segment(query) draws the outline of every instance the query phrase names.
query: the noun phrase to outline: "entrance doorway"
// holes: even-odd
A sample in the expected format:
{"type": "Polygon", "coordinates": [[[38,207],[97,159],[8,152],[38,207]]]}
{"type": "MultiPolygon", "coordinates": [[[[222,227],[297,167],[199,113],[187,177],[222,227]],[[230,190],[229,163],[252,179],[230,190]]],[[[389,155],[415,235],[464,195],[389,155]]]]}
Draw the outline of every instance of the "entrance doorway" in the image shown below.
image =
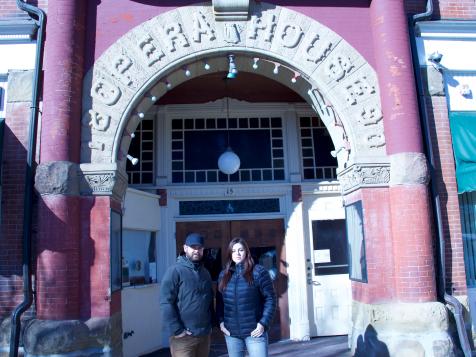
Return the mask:
{"type": "Polygon", "coordinates": [[[177,254],[183,253],[183,244],[188,233],[197,232],[204,235],[206,248],[204,254],[204,261],[212,276],[212,280],[216,281],[225,262],[228,245],[231,239],[235,237],[241,237],[247,240],[252,255],[256,263],[263,265],[269,271],[273,281],[278,300],[276,315],[269,332],[269,337],[271,341],[289,338],[289,321],[287,287],[287,273],[284,240],[284,221],[280,219],[271,219],[269,220],[244,220],[222,221],[180,222],[176,223],[176,234],[177,254]]]}
{"type": "Polygon", "coordinates": [[[351,285],[349,278],[348,251],[346,233],[346,219],[341,197],[337,195],[333,197],[319,197],[309,196],[304,198],[308,216],[308,240],[307,273],[308,295],[313,297],[309,302],[310,337],[328,336],[349,334],[351,326],[351,306],[352,302],[351,285]]]}

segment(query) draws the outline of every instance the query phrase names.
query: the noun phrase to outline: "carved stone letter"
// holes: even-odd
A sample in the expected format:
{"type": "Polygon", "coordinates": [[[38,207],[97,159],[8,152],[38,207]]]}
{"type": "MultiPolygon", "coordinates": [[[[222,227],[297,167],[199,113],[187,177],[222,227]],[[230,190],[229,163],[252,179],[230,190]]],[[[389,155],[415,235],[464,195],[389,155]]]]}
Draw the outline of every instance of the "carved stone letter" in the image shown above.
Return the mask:
{"type": "Polygon", "coordinates": [[[257,39],[258,35],[258,31],[261,30],[265,32],[265,41],[271,42],[274,35],[276,25],[275,18],[275,14],[267,17],[266,21],[263,20],[262,17],[252,16],[251,23],[247,26],[249,26],[248,34],[248,38],[253,39],[257,39]]]}
{"type": "Polygon", "coordinates": [[[114,66],[113,76],[117,77],[121,82],[128,86],[130,86],[133,82],[131,76],[127,74],[127,72],[132,65],[133,63],[131,59],[128,56],[124,55],[119,55],[114,59],[113,68],[114,66]]]}
{"type": "Polygon", "coordinates": [[[335,56],[326,66],[326,72],[329,77],[334,80],[337,81],[341,80],[353,68],[353,64],[351,62],[349,57],[345,56],[335,56]]]}
{"type": "Polygon", "coordinates": [[[204,35],[208,35],[209,40],[213,41],[216,37],[215,36],[215,30],[213,29],[203,13],[199,11],[197,14],[197,12],[193,14],[193,40],[198,43],[201,42],[201,36],[204,35]]]}
{"type": "Polygon", "coordinates": [[[360,118],[357,120],[366,126],[368,125],[377,124],[382,118],[382,114],[381,110],[377,107],[376,106],[372,106],[370,107],[366,107],[362,108],[360,118]]]}
{"type": "Polygon", "coordinates": [[[303,31],[299,25],[289,23],[284,26],[281,36],[281,41],[284,47],[293,48],[297,46],[299,43],[303,34],[303,31]]]}
{"type": "Polygon", "coordinates": [[[345,92],[347,102],[352,105],[357,104],[357,98],[375,93],[375,87],[370,84],[365,77],[360,78],[362,79],[357,80],[353,83],[345,87],[346,93],[345,92]]]}
{"type": "Polygon", "coordinates": [[[183,33],[181,23],[173,22],[168,24],[164,27],[165,39],[168,43],[167,48],[170,52],[175,52],[177,43],[183,47],[188,47],[189,43],[187,39],[183,33]]]}
{"type": "Polygon", "coordinates": [[[154,44],[154,40],[149,36],[148,35],[142,39],[139,43],[139,47],[144,56],[149,67],[151,66],[165,56],[164,52],[154,44]]]}
{"type": "Polygon", "coordinates": [[[95,111],[91,109],[88,113],[90,118],[89,122],[89,126],[90,126],[96,130],[101,131],[106,131],[108,128],[110,124],[111,117],[107,115],[104,115],[95,111]]]}
{"type": "Polygon", "coordinates": [[[315,63],[317,63],[323,60],[327,55],[330,51],[332,47],[332,43],[329,41],[327,41],[320,46],[315,44],[320,40],[320,38],[319,34],[315,34],[315,35],[306,48],[307,60],[308,61],[315,63]]]}
{"type": "Polygon", "coordinates": [[[97,99],[103,103],[109,106],[115,105],[121,96],[121,92],[120,88],[114,85],[103,80],[99,80],[93,84],[91,90],[91,96],[97,99]]]}

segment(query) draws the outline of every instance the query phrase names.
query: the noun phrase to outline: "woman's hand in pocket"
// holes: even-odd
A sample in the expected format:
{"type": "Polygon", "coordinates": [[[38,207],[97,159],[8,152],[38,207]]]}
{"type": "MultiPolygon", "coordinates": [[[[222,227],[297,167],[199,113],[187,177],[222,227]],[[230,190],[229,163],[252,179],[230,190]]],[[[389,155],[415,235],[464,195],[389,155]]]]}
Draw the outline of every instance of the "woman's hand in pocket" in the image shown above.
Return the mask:
{"type": "Polygon", "coordinates": [[[260,337],[264,332],[264,326],[259,323],[257,323],[257,327],[251,333],[251,337],[260,337]]]}
{"type": "Polygon", "coordinates": [[[224,322],[221,322],[220,325],[220,329],[225,335],[230,336],[230,332],[225,328],[224,322]]]}

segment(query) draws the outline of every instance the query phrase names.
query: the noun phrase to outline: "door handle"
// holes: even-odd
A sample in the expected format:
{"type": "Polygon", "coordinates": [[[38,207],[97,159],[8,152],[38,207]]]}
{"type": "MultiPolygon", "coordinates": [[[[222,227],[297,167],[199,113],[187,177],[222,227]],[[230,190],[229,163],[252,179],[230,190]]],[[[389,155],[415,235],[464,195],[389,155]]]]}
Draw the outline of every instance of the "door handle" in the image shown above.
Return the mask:
{"type": "Polygon", "coordinates": [[[308,285],[312,285],[317,286],[323,285],[320,282],[312,280],[313,279],[308,279],[307,281],[308,285]]]}
{"type": "Polygon", "coordinates": [[[308,285],[312,285],[316,286],[323,285],[319,282],[311,279],[307,279],[307,283],[308,285]]]}

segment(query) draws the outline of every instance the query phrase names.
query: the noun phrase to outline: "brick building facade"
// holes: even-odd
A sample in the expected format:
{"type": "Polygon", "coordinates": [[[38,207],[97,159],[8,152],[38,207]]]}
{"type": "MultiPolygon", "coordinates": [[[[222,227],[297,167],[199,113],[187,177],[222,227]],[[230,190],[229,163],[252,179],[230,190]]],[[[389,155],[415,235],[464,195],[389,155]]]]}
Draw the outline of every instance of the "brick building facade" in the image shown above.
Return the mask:
{"type": "MultiPolygon", "coordinates": [[[[11,314],[23,299],[22,249],[25,237],[24,204],[32,205],[31,248],[33,304],[23,316],[20,350],[33,355],[64,355],[71,353],[137,356],[167,346],[166,335],[152,339],[147,330],[159,329],[167,321],[147,321],[155,310],[162,272],[173,262],[187,232],[198,229],[208,237],[212,271],[221,264],[226,242],[236,234],[247,238],[258,261],[267,264],[266,257],[274,257],[269,269],[281,294],[274,338],[301,340],[323,335],[348,334],[350,348],[357,354],[381,341],[390,355],[421,351],[428,355],[452,355],[471,338],[472,276],[468,277],[475,257],[469,252],[476,230],[459,195],[450,122],[452,100],[451,80],[463,74],[474,93],[471,68],[454,58],[472,52],[476,37],[476,6],[472,0],[411,1],[347,0],[319,4],[309,1],[243,1],[231,8],[224,2],[169,1],[165,2],[51,0],[27,2],[47,13],[45,44],[37,44],[37,24],[12,1],[0,1],[0,51],[19,58],[32,57],[30,63],[0,62],[5,121],[2,161],[0,263],[0,353],[8,353],[11,344],[11,314]],[[34,88],[40,91],[37,139],[34,148],[35,196],[25,202],[25,171],[34,88]],[[205,159],[226,135],[243,162],[237,174],[225,175],[205,159]],[[35,45],[45,46],[39,83],[33,81],[35,45]],[[466,326],[458,331],[451,312],[460,307],[462,302],[466,326]],[[238,77],[224,85],[221,79],[230,70],[232,54],[238,69],[238,77]],[[455,54],[446,53],[445,31],[453,35],[455,54]],[[438,62],[427,60],[433,50],[444,55],[438,62]],[[329,303],[337,295],[343,298],[333,305],[329,303]],[[462,37],[469,47],[458,47],[462,37]],[[138,327],[139,316],[148,322],[138,327]]],[[[463,95],[470,114],[472,97],[463,95]]]]}

